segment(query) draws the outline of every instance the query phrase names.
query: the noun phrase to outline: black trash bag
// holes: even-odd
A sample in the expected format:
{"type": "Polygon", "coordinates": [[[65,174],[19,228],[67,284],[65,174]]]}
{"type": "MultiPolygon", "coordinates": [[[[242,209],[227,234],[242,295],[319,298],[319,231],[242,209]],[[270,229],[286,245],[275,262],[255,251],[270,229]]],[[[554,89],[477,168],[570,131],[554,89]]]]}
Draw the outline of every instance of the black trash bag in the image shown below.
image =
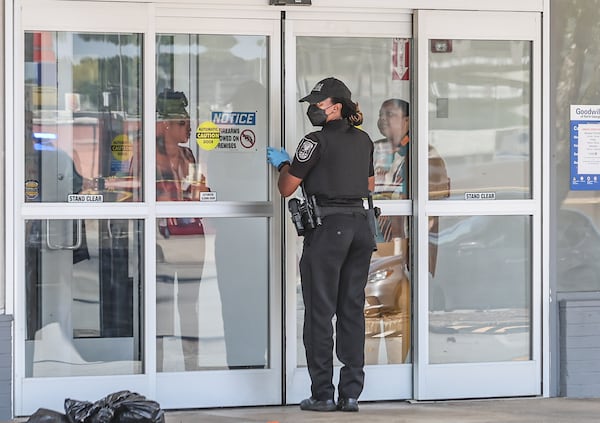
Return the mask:
{"type": "Polygon", "coordinates": [[[66,415],[53,410],[43,408],[39,408],[35,413],[30,416],[26,423],[69,423],[69,420],[66,415]]]}
{"type": "Polygon", "coordinates": [[[94,407],[94,403],[86,401],[81,401],[67,398],[64,404],[65,412],[68,418],[70,423],[81,423],[91,421],[89,418],[94,415],[95,415],[98,410],[94,407]]]}
{"type": "Polygon", "coordinates": [[[81,401],[70,399],[65,399],[65,411],[70,423],[164,423],[164,413],[157,402],[148,400],[142,395],[128,391],[120,391],[108,395],[102,399],[93,403],[86,401],[81,401]]]}
{"type": "Polygon", "coordinates": [[[116,422],[129,423],[165,423],[164,412],[157,402],[148,400],[135,400],[133,401],[126,401],[119,407],[116,422]]]}

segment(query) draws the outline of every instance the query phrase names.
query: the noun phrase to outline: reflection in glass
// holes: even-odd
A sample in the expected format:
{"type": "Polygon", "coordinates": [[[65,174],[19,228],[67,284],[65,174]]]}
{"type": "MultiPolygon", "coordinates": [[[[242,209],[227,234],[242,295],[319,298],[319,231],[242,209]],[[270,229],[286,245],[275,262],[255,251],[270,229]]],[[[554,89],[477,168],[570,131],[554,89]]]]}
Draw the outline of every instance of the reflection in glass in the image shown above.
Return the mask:
{"type": "MultiPolygon", "coordinates": [[[[369,365],[380,364],[399,364],[411,362],[411,281],[408,259],[408,238],[396,237],[389,242],[381,241],[377,243],[378,249],[372,257],[365,293],[365,328],[366,332],[365,347],[365,363],[369,365]]],[[[297,285],[297,332],[301,337],[303,328],[304,308],[301,292],[300,278],[298,276],[297,285]]],[[[298,366],[306,366],[304,346],[302,342],[297,342],[298,366]]],[[[405,216],[381,216],[392,220],[396,220],[403,223],[409,219],[405,216]]],[[[302,238],[298,238],[297,245],[298,256],[297,264],[301,256],[303,243],[302,238]]],[[[334,357],[336,366],[341,364],[334,357]]]]}
{"type": "MultiPolygon", "coordinates": [[[[552,261],[552,265],[556,265],[556,288],[558,292],[567,292],[600,291],[600,190],[573,191],[567,182],[571,177],[570,137],[571,123],[568,118],[554,120],[550,128],[551,150],[556,152],[552,157],[551,167],[556,170],[553,180],[565,183],[555,183],[550,192],[557,199],[551,203],[552,211],[551,215],[556,216],[556,241],[556,259],[552,261]]],[[[597,32],[600,24],[599,11],[595,4],[585,0],[578,0],[571,3],[559,2],[551,2],[551,23],[553,35],[550,40],[549,50],[553,52],[550,67],[550,74],[558,76],[550,91],[552,106],[556,109],[555,116],[570,116],[570,104],[598,104],[598,68],[600,61],[600,53],[596,39],[592,34],[597,32]],[[584,52],[578,55],[575,61],[569,60],[574,51],[571,39],[577,33],[577,51],[584,52]],[[566,25],[565,21],[574,23],[566,25]]]]}
{"type": "Polygon", "coordinates": [[[452,40],[452,48],[450,52],[429,51],[429,85],[429,140],[446,162],[447,172],[452,178],[451,198],[461,200],[469,193],[491,193],[498,199],[531,199],[530,175],[531,171],[531,45],[530,41],[452,40]]]}
{"type": "Polygon", "coordinates": [[[460,217],[439,217],[439,230],[437,234],[430,231],[430,247],[437,246],[437,268],[429,283],[429,359],[431,364],[470,362],[487,362],[525,360],[530,359],[531,331],[531,218],[527,216],[464,216],[460,217]]]}
{"type": "Polygon", "coordinates": [[[375,188],[374,199],[409,199],[409,191],[408,177],[409,169],[409,131],[410,119],[408,102],[400,99],[387,99],[382,103],[377,124],[379,131],[384,138],[375,140],[373,157],[375,173],[375,188]]]}
{"type": "Polygon", "coordinates": [[[143,262],[142,258],[143,230],[142,222],[135,220],[31,220],[26,222],[25,246],[26,304],[27,319],[26,342],[26,377],[72,376],[119,374],[138,374],[142,372],[142,328],[143,262]]]}
{"type": "Polygon", "coordinates": [[[178,345],[185,370],[198,370],[199,338],[199,291],[205,260],[205,242],[204,227],[200,218],[164,218],[159,220],[157,239],[157,274],[156,279],[157,329],[157,371],[168,371],[183,370],[175,367],[174,359],[179,356],[170,351],[175,341],[178,345]]]}
{"type": "MultiPolygon", "coordinates": [[[[268,140],[268,39],[264,36],[158,34],[156,38],[156,136],[156,201],[265,201],[269,199],[268,168],[264,153],[268,140]]],[[[157,371],[172,372],[224,368],[235,369],[268,367],[268,232],[267,219],[250,219],[202,218],[195,216],[183,218],[161,217],[157,221],[157,371]]]]}
{"type": "Polygon", "coordinates": [[[557,257],[556,263],[557,271],[556,281],[559,292],[571,292],[600,291],[600,246],[600,233],[598,226],[596,209],[598,205],[598,191],[570,191],[565,203],[569,206],[564,206],[558,210],[556,227],[557,257]]]}
{"type": "Polygon", "coordinates": [[[157,371],[169,372],[218,369],[225,368],[234,369],[263,368],[268,367],[267,353],[268,347],[268,254],[268,223],[266,218],[181,218],[183,221],[202,221],[202,231],[171,233],[160,229],[157,238],[156,288],[157,302],[157,371]]]}
{"type": "MultiPolygon", "coordinates": [[[[170,176],[181,192],[191,189],[199,194],[198,185],[210,186],[211,196],[191,195],[194,200],[243,201],[266,201],[268,197],[268,164],[263,158],[268,139],[268,73],[267,36],[256,36],[159,34],[156,39],[157,144],[157,168],[159,180],[170,176]],[[185,96],[186,104],[181,110],[164,104],[163,97],[175,105],[174,93],[185,96]],[[179,144],[179,153],[174,152],[179,144]],[[179,122],[185,122],[182,126],[178,126],[179,122]]],[[[157,201],[179,200],[171,195],[165,196],[158,192],[157,201]]]]}
{"type": "MultiPolygon", "coordinates": [[[[383,102],[389,99],[401,99],[407,101],[411,98],[409,72],[398,74],[398,64],[390,52],[398,52],[396,59],[402,62],[402,58],[410,53],[411,39],[389,38],[319,37],[298,37],[296,46],[297,68],[297,94],[309,93],[318,80],[333,75],[343,81],[351,89],[353,101],[358,102],[364,115],[364,121],[361,127],[375,140],[379,139],[378,116],[383,102]]],[[[314,130],[306,116],[306,107],[297,107],[296,122],[296,140],[300,141],[303,135],[314,130]]]]}
{"type": "MultiPolygon", "coordinates": [[[[156,107],[157,112],[156,131],[156,196],[158,201],[201,201],[201,193],[210,191],[206,184],[205,175],[201,173],[201,167],[197,163],[193,151],[186,145],[191,132],[189,114],[187,110],[188,101],[184,92],[171,90],[166,88],[158,95],[156,107]]],[[[203,234],[200,221],[195,219],[189,219],[167,218],[161,228],[162,231],[168,231],[174,234],[181,231],[198,231],[203,234]]]]}
{"type": "Polygon", "coordinates": [[[138,162],[141,152],[142,127],[141,123],[142,107],[142,37],[138,34],[106,34],[59,32],[27,32],[25,36],[25,199],[29,202],[54,202],[83,201],[83,197],[68,197],[74,194],[93,194],[94,201],[104,202],[141,201],[141,166],[138,162]]]}
{"type": "MultiPolygon", "coordinates": [[[[410,137],[409,132],[410,126],[410,107],[408,102],[397,98],[384,100],[379,111],[378,128],[384,138],[374,141],[374,151],[373,156],[375,176],[375,190],[373,196],[375,200],[401,200],[410,198],[410,137]]],[[[429,158],[428,177],[430,199],[442,199],[450,196],[450,181],[444,159],[433,146],[429,144],[428,153],[429,158]]],[[[388,242],[394,236],[406,236],[393,234],[404,230],[399,227],[394,228],[391,222],[383,222],[379,219],[383,236],[388,242]]]]}
{"type": "Polygon", "coordinates": [[[403,232],[398,234],[388,241],[381,238],[377,244],[378,249],[373,253],[365,293],[366,298],[365,311],[366,334],[365,353],[365,364],[398,364],[411,362],[410,352],[411,346],[411,279],[409,269],[408,216],[380,216],[380,226],[384,222],[403,228],[403,232]]]}

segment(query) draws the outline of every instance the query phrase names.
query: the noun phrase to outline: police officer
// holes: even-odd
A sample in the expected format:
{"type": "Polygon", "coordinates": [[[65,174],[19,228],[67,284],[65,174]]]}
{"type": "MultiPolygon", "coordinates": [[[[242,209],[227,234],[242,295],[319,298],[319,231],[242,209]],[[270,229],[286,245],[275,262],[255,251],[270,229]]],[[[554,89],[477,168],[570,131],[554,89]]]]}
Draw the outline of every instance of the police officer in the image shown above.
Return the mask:
{"type": "Polygon", "coordinates": [[[300,266],[302,291],[305,308],[303,338],[311,383],[311,397],[301,401],[301,410],[322,411],[358,411],[358,398],[363,389],[364,369],[365,322],[364,318],[365,288],[374,241],[362,200],[374,189],[373,144],[368,134],[355,127],[362,123],[362,114],[351,98],[351,92],[341,80],[329,77],[316,84],[311,93],[299,101],[309,103],[307,115],[313,126],[322,126],[321,130],[306,135],[301,141],[292,160],[284,149],[267,148],[268,161],[279,170],[278,189],[284,197],[291,196],[303,182],[307,197],[315,196],[322,216],[322,224],[305,232],[303,251],[300,266]],[[336,316],[336,353],[343,366],[340,371],[337,405],[334,399],[333,370],[333,335],[332,318],[336,316]]]}

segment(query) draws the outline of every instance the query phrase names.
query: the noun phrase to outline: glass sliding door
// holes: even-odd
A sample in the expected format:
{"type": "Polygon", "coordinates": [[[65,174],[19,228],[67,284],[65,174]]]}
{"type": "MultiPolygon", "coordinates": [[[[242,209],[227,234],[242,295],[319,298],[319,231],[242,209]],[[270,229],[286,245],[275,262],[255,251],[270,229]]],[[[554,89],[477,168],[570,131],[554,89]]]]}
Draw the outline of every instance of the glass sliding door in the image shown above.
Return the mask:
{"type": "MultiPolygon", "coordinates": [[[[73,18],[84,10],[80,3],[69,4],[70,22],[63,7],[48,8],[48,3],[24,3],[19,28],[15,64],[15,158],[14,187],[16,206],[15,237],[16,288],[15,411],[17,415],[30,414],[40,407],[59,409],[66,398],[98,398],[126,383],[130,389],[144,391],[146,383],[141,383],[147,370],[145,335],[146,256],[144,252],[147,233],[144,209],[144,175],[139,162],[144,153],[144,28],[133,18],[126,26],[121,19],[85,24],[73,18]]],[[[144,8],[127,5],[110,11],[105,5],[89,2],[85,9],[101,21],[114,13],[143,17],[144,8]]]]}
{"type": "Polygon", "coordinates": [[[31,378],[141,374],[143,370],[142,325],[140,308],[143,277],[143,261],[141,255],[143,240],[143,222],[134,220],[94,220],[90,219],[38,220],[26,221],[26,241],[25,248],[26,276],[27,322],[25,376],[31,378]]]}
{"type": "Polygon", "coordinates": [[[419,212],[416,216],[418,251],[417,358],[415,398],[420,399],[484,397],[540,394],[541,382],[541,308],[540,237],[541,231],[539,99],[540,83],[535,76],[540,65],[540,16],[536,14],[437,12],[418,11],[416,20],[418,67],[418,179],[417,184],[419,212]],[[443,188],[437,185],[441,168],[447,177],[443,188]],[[440,187],[448,192],[440,197],[440,187]]]}
{"type": "MultiPolygon", "coordinates": [[[[384,213],[379,220],[378,249],[373,255],[366,289],[365,318],[366,322],[365,363],[365,387],[360,399],[402,399],[412,397],[411,310],[411,278],[409,268],[409,223],[412,209],[408,187],[408,157],[410,133],[411,69],[410,57],[412,45],[409,15],[398,14],[387,18],[377,15],[372,16],[372,20],[381,19],[377,24],[369,25],[343,20],[324,23],[316,20],[307,20],[303,14],[290,12],[286,17],[286,64],[286,114],[292,118],[286,119],[286,150],[292,153],[304,135],[318,129],[312,127],[306,117],[306,105],[298,105],[298,99],[307,94],[319,80],[331,76],[341,79],[347,84],[365,117],[361,128],[368,133],[375,144],[376,189],[374,199],[384,213]],[[387,22],[388,18],[397,22],[387,22]]],[[[302,238],[296,235],[292,225],[288,221],[287,232],[287,259],[288,321],[289,335],[287,360],[288,402],[298,402],[309,395],[310,387],[302,338],[303,332],[304,307],[301,295],[298,261],[302,253],[302,238]]],[[[335,366],[341,365],[333,356],[335,366]]],[[[338,366],[334,378],[338,377],[338,366]]]]}
{"type": "Polygon", "coordinates": [[[272,201],[272,172],[264,156],[273,136],[280,133],[280,13],[270,9],[259,18],[247,19],[242,10],[223,20],[196,9],[152,7],[144,4],[81,1],[65,2],[24,0],[17,40],[16,128],[14,189],[18,198],[15,228],[16,321],[15,414],[30,415],[38,408],[61,409],[66,398],[96,401],[109,393],[129,388],[159,402],[164,409],[203,407],[280,404],[282,372],[280,219],[281,207],[272,201]]]}
{"type": "MultiPolygon", "coordinates": [[[[268,136],[267,36],[157,34],[157,91],[156,197],[159,202],[191,201],[210,206],[225,201],[266,201],[268,197],[267,170],[258,148],[268,136]],[[204,144],[203,133],[212,129],[221,138],[213,144],[204,144]],[[243,57],[236,49],[245,48],[243,57]],[[252,52],[248,46],[256,46],[252,52]]],[[[196,215],[183,217],[164,217],[157,220],[157,371],[178,371],[176,356],[183,354],[184,370],[221,369],[263,369],[268,367],[268,289],[267,220],[252,222],[238,218],[208,219],[196,215]],[[206,326],[201,336],[199,325],[206,326]],[[233,266],[232,259],[241,261],[233,266]]]]}
{"type": "Polygon", "coordinates": [[[156,345],[157,399],[171,408],[276,404],[280,402],[280,311],[278,295],[276,248],[272,243],[274,226],[269,167],[265,158],[266,148],[278,122],[279,105],[271,100],[277,99],[278,84],[279,20],[209,19],[194,15],[199,11],[181,10],[182,17],[158,16],[155,43],[155,199],[156,345]]]}
{"type": "MultiPolygon", "coordinates": [[[[141,202],[141,173],[131,168],[133,151],[141,146],[141,77],[142,45],[140,34],[122,34],[34,31],[25,33],[25,73],[24,194],[26,203],[42,207],[61,202],[67,209],[77,203],[141,202]],[[130,56],[120,55],[126,49],[130,56]]],[[[138,374],[142,372],[142,345],[141,298],[143,283],[143,220],[33,219],[25,221],[25,275],[27,323],[25,377],[69,376],[113,373],[138,374]]]]}

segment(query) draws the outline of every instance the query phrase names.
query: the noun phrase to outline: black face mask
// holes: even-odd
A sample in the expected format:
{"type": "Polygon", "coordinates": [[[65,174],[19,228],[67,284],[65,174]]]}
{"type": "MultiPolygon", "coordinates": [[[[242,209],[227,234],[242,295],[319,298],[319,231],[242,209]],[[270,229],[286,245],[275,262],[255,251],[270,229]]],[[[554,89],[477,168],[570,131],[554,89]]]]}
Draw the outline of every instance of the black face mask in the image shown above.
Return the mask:
{"type": "Polygon", "coordinates": [[[327,116],[324,109],[321,109],[312,103],[308,108],[307,112],[307,116],[313,126],[324,126],[327,120],[327,116]]]}

